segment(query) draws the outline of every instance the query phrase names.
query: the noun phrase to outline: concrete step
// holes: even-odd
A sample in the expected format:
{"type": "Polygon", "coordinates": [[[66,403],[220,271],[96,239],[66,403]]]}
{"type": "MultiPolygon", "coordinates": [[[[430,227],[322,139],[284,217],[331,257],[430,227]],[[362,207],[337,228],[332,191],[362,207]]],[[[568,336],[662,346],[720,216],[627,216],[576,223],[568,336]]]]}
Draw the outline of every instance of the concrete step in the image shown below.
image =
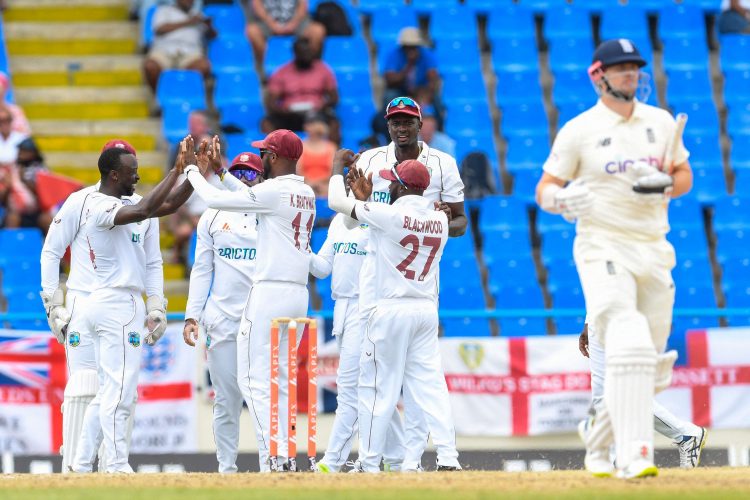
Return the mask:
{"type": "Polygon", "coordinates": [[[4,15],[4,22],[31,21],[40,22],[87,21],[109,21],[124,20],[128,18],[128,2],[121,0],[67,0],[63,1],[57,0],[8,0],[8,8],[4,15]]]}
{"type": "Polygon", "coordinates": [[[124,139],[131,143],[138,153],[157,150],[160,143],[161,133],[161,126],[158,119],[102,120],[31,120],[31,127],[42,149],[46,152],[58,151],[67,152],[100,152],[103,145],[108,141],[114,138],[124,139]]]}
{"type": "MultiPolygon", "coordinates": [[[[50,166],[54,172],[77,180],[87,185],[94,184],[100,180],[100,175],[95,162],[91,167],[76,167],[54,166],[50,163],[50,166]]],[[[163,177],[164,173],[164,169],[157,167],[139,167],[138,171],[140,178],[139,186],[142,184],[151,186],[157,184],[163,177]]]]}
{"type": "Polygon", "coordinates": [[[165,280],[181,280],[185,279],[185,268],[182,264],[163,263],[164,277],[165,280]]]}
{"type": "Polygon", "coordinates": [[[23,22],[5,23],[4,28],[7,49],[10,56],[33,55],[47,56],[56,55],[102,55],[135,54],[137,50],[138,29],[135,23],[124,21],[119,22],[73,23],[54,23],[23,22]]]}
{"type": "MultiPolygon", "coordinates": [[[[54,152],[45,152],[45,158],[48,165],[55,167],[82,168],[87,168],[96,169],[100,152],[52,151],[54,152]]],[[[139,171],[143,169],[152,167],[164,169],[167,161],[167,156],[166,152],[143,150],[138,152],[138,161],[139,171]]]]}
{"type": "Polygon", "coordinates": [[[145,118],[149,116],[149,101],[151,95],[147,88],[137,86],[123,87],[30,87],[17,89],[15,93],[16,100],[24,109],[29,119],[100,119],[145,118]]]}
{"type": "Polygon", "coordinates": [[[110,86],[143,85],[142,56],[132,55],[116,55],[114,56],[24,56],[10,58],[10,65],[12,77],[15,88],[32,87],[63,86],[110,86]]]}

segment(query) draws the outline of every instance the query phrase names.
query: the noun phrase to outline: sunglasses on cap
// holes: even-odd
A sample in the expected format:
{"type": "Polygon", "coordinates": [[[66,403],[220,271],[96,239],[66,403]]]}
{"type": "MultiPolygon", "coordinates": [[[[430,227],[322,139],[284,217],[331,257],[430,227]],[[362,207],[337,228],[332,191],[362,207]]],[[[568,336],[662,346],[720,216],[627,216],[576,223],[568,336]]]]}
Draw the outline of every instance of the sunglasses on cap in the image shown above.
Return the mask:
{"type": "Polygon", "coordinates": [[[259,173],[255,170],[249,169],[236,169],[229,171],[233,176],[240,180],[246,180],[250,182],[254,181],[258,177],[259,173]]]}
{"type": "Polygon", "coordinates": [[[405,106],[413,107],[419,109],[418,103],[414,100],[408,97],[397,97],[390,101],[386,109],[386,113],[390,111],[392,107],[396,107],[402,104],[405,106]]]}
{"type": "Polygon", "coordinates": [[[408,189],[408,188],[404,182],[403,182],[398,173],[396,169],[396,166],[395,166],[391,168],[391,171],[394,175],[397,181],[404,187],[408,189]]]}

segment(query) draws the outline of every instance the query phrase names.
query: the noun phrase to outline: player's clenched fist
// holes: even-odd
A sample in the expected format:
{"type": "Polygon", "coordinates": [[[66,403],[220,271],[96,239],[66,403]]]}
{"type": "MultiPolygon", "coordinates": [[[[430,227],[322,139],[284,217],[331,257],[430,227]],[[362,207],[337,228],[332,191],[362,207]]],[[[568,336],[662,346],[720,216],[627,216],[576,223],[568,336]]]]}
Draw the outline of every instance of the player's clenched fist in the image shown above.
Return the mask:
{"type": "Polygon", "coordinates": [[[199,328],[197,323],[195,319],[189,318],[185,320],[183,332],[183,337],[184,341],[187,345],[194,346],[199,336],[199,328]]]}
{"type": "Polygon", "coordinates": [[[670,197],[674,183],[673,177],[644,161],[636,161],[633,165],[632,169],[636,176],[636,179],[632,186],[633,191],[639,195],[639,199],[652,203],[663,203],[670,197]]]}
{"type": "Polygon", "coordinates": [[[354,165],[359,158],[360,154],[356,154],[352,151],[346,148],[338,150],[334,157],[332,175],[343,175],[343,170],[354,165]]]}
{"type": "Polygon", "coordinates": [[[452,220],[452,211],[450,207],[447,203],[441,201],[439,202],[435,202],[434,204],[436,212],[437,211],[441,211],[445,213],[447,217],[449,222],[452,220]]]}

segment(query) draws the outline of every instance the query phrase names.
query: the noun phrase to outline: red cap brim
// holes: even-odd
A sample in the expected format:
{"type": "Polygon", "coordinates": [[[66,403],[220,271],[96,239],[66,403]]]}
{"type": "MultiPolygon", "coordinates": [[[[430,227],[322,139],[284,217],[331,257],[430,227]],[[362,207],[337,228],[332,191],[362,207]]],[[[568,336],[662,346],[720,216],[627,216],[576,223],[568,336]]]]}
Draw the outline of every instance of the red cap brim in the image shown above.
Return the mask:
{"type": "Polygon", "coordinates": [[[257,140],[259,141],[254,141],[251,143],[252,147],[259,149],[263,149],[266,148],[266,144],[265,140],[257,140]]]}
{"type": "Polygon", "coordinates": [[[379,176],[384,179],[386,180],[393,181],[399,181],[390,169],[384,169],[379,171],[379,176]]]}

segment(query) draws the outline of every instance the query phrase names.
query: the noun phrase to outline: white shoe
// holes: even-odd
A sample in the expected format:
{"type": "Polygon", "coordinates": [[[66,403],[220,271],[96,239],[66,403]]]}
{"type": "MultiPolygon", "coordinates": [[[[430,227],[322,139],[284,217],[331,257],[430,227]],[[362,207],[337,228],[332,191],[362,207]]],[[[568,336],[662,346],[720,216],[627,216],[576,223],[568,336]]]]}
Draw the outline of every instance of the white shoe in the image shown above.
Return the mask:
{"type": "Polygon", "coordinates": [[[412,467],[406,468],[402,467],[400,471],[402,473],[420,473],[424,472],[424,470],[421,464],[417,464],[416,467],[412,467]]]}
{"type": "Polygon", "coordinates": [[[618,471],[617,476],[619,478],[626,479],[630,479],[650,477],[654,477],[658,475],[658,468],[649,460],[641,458],[637,458],[630,463],[627,467],[618,471]]]}
{"type": "Polygon", "coordinates": [[[348,472],[349,473],[364,473],[365,471],[360,461],[358,460],[356,461],[347,461],[345,465],[352,467],[348,472]]]}
{"type": "Polygon", "coordinates": [[[584,468],[595,477],[612,477],[615,471],[615,468],[610,458],[609,449],[600,449],[596,450],[587,450],[584,460],[584,468]]]}
{"type": "Polygon", "coordinates": [[[680,459],[680,468],[688,469],[697,467],[699,465],[702,451],[706,443],[707,437],[707,429],[700,427],[700,434],[696,436],[684,436],[683,441],[675,443],[678,448],[680,459]]]}

